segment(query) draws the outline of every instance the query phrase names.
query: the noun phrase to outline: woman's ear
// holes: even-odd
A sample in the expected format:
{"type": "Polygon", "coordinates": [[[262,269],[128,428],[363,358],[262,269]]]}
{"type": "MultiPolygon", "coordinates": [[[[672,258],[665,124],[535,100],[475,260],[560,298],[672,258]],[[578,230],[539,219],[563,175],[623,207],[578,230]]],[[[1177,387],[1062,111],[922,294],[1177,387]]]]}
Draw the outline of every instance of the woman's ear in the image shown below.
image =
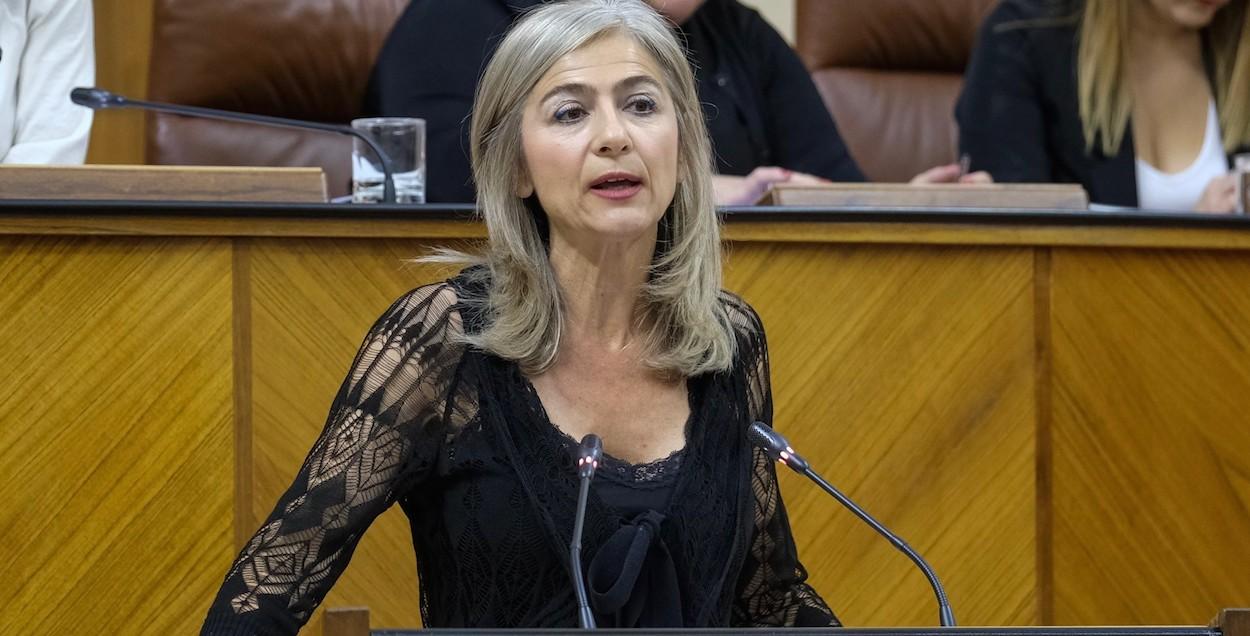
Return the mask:
{"type": "Polygon", "coordinates": [[[526,169],[523,168],[517,178],[515,193],[518,198],[526,199],[534,194],[534,187],[526,169]]]}

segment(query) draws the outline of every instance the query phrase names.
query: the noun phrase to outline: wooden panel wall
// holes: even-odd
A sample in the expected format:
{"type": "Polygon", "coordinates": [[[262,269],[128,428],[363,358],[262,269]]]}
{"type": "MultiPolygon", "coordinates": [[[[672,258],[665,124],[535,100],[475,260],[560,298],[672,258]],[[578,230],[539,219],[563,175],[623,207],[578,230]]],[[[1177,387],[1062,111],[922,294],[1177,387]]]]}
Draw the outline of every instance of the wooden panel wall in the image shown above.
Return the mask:
{"type": "Polygon", "coordinates": [[[219,585],[232,554],[231,528],[233,449],[229,241],[220,240],[48,237],[0,237],[0,370],[0,501],[0,625],[5,633],[195,633],[206,611],[205,601],[219,585]]]}
{"type": "MultiPolygon", "coordinates": [[[[254,485],[246,536],[255,531],[292,479],[323,426],[332,401],[369,327],[396,298],[422,283],[443,279],[454,272],[441,268],[411,264],[411,258],[430,252],[430,244],[416,241],[258,240],[249,241],[252,314],[252,431],[254,466],[254,485]]],[[[415,558],[407,519],[397,506],[377,521],[360,543],[351,564],[304,632],[317,635],[324,607],[368,606],[375,626],[420,625],[415,558]]]]}
{"type": "MultiPolygon", "coordinates": [[[[776,423],[828,479],[921,552],[939,574],[962,624],[1036,624],[1039,619],[1035,575],[1033,274],[1031,249],[854,246],[805,244],[733,244],[726,286],[741,293],[763,316],[770,340],[776,423]]],[[[882,538],[806,480],[786,470],[782,485],[800,552],[816,586],[847,625],[933,625],[937,618],[935,599],[921,572],[882,538]]]]}
{"type": "Polygon", "coordinates": [[[1250,605],[1250,410],[1250,259],[1243,253],[1152,250],[1114,251],[1077,249],[1056,251],[1053,259],[1054,409],[1053,536],[1055,623],[1204,623],[1215,607],[1250,605]]]}
{"type": "MultiPolygon", "coordinates": [[[[1250,605],[1250,567],[1243,538],[1250,535],[1250,355],[1250,252],[1240,250],[1014,247],[925,244],[923,236],[911,244],[737,240],[730,244],[726,284],[755,304],[769,328],[778,425],[812,458],[820,471],[925,554],[942,577],[961,624],[1202,623],[1219,607],[1250,605]]],[[[0,598],[0,623],[36,633],[70,629],[89,615],[107,632],[194,632],[236,550],[271,508],[322,427],[331,400],[370,322],[403,291],[449,273],[404,261],[450,239],[61,237],[0,237],[0,369],[0,497],[14,503],[0,510],[0,598]]],[[[801,553],[816,585],[848,624],[934,624],[937,610],[922,576],[904,558],[807,483],[787,473],[782,481],[801,553]]],[[[407,525],[397,509],[372,528],[326,605],[368,604],[376,626],[418,625],[415,571],[407,525]]]]}
{"type": "MultiPolygon", "coordinates": [[[[148,70],[152,39],[152,21],[154,0],[94,0],[96,52],[96,85],[129,97],[141,99],[147,96],[148,70]]],[[[142,111],[97,111],[93,124],[87,162],[107,164],[144,164],[144,117],[142,111]]]]}

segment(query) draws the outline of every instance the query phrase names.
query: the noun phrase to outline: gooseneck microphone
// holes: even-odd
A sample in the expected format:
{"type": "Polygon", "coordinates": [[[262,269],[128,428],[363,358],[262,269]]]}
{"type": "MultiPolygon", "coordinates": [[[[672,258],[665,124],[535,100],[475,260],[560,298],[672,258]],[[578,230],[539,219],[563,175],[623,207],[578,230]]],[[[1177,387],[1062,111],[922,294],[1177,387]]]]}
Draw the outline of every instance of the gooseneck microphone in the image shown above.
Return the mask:
{"type": "Polygon", "coordinates": [[[581,441],[577,453],[577,467],[580,484],[572,539],[570,545],[570,558],[571,572],[578,604],[580,628],[585,629],[596,629],[596,624],[589,606],[588,595],[581,565],[581,544],[589,487],[602,456],[602,441],[596,434],[587,434],[581,441]]]}
{"type": "Polygon", "coordinates": [[[381,163],[384,176],[383,203],[396,203],[396,197],[391,160],[374,140],[349,126],[338,124],[330,124],[198,107],[130,99],[99,88],[78,87],[71,90],[70,98],[73,103],[95,110],[126,108],[135,108],[195,117],[199,117],[300,129],[308,129],[348,135],[362,140],[374,153],[381,163]]]}
{"type": "Polygon", "coordinates": [[[825,480],[811,468],[809,463],[793,449],[784,437],[766,424],[756,421],[749,427],[748,438],[753,444],[766,452],[773,460],[781,463],[812,480],[826,492],[870,526],[911,559],[923,572],[937,596],[940,612],[940,624],[944,627],[952,627],[957,625],[943,588],[928,563],[905,542],[894,534],[825,480]]]}

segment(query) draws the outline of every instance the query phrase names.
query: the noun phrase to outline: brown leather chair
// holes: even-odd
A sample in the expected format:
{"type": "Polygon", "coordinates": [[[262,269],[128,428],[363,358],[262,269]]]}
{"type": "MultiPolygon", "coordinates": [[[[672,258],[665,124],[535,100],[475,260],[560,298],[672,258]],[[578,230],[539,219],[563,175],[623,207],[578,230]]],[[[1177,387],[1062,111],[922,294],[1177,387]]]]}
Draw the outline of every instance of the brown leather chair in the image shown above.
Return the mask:
{"type": "MultiPolygon", "coordinates": [[[[409,0],[306,0],[295,2],[280,0],[155,0],[148,97],[152,100],[301,119],[344,124],[358,116],[368,76],[381,45],[409,0]]],[[[351,138],[330,133],[286,129],[158,114],[148,114],[146,163],[190,165],[323,166],[331,196],[349,191],[351,138]]]]}
{"type": "Polygon", "coordinates": [[[796,0],[796,49],[807,66],[855,160],[871,181],[905,181],[927,168],[957,160],[957,136],[952,110],[980,23],[997,0],[796,0]]]}

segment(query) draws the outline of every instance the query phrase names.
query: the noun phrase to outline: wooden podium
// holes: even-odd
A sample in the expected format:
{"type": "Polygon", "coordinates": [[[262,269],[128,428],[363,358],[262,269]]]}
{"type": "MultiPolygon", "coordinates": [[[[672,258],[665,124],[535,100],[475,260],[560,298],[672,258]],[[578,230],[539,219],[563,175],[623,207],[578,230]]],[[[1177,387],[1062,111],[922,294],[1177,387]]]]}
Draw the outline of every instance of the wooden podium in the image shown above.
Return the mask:
{"type": "Polygon", "coordinates": [[[635,636],[641,633],[652,634],[727,636],[786,636],[799,635],[822,636],[1250,636],[1250,609],[1223,609],[1208,626],[1107,626],[1001,627],[863,628],[848,627],[832,628],[672,629],[633,630],[619,629],[582,630],[578,629],[439,629],[417,630],[392,629],[370,630],[368,609],[361,607],[331,609],[326,612],[324,636],[414,636],[427,633],[448,636],[472,636],[483,634],[526,636],[540,636],[546,634],[575,634],[598,633],[619,636],[635,636]]]}
{"type": "MultiPolygon", "coordinates": [[[[961,621],[971,625],[1185,624],[1203,622],[1214,608],[1250,604],[1250,480],[1250,218],[1061,211],[746,207],[724,210],[725,284],[755,306],[768,330],[776,424],[824,475],[924,554],[941,576],[961,621]]],[[[195,633],[230,563],[296,473],[369,326],[399,294],[453,272],[410,260],[439,247],[469,247],[486,236],[469,206],[45,200],[0,200],[0,502],[0,632],[78,633],[85,615],[99,633],[195,633]]],[[[908,560],[806,482],[787,472],[780,477],[797,545],[813,585],[849,625],[924,625],[933,622],[932,592],[908,560]]],[[[368,605],[377,625],[419,625],[418,592],[410,530],[400,510],[391,510],[372,526],[325,603],[330,606],[368,605]]],[[[321,611],[305,633],[320,633],[321,611]]]]}

